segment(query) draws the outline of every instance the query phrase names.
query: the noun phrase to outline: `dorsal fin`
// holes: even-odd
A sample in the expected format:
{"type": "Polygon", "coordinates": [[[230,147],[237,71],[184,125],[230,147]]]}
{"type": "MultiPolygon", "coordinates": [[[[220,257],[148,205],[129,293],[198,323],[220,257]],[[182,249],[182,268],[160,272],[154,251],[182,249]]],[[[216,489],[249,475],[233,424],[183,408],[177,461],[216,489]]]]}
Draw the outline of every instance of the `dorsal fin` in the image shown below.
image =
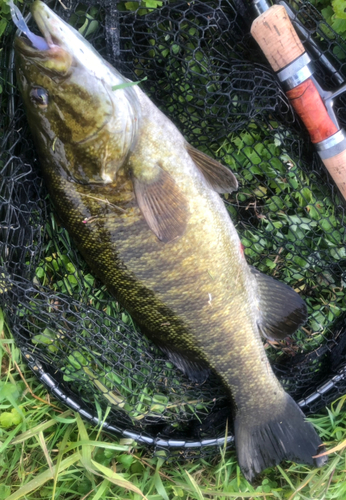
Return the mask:
{"type": "Polygon", "coordinates": [[[134,189],[138,205],[148,225],[160,241],[164,242],[168,242],[182,235],[186,228],[188,217],[188,202],[171,175],[156,164],[154,170],[154,174],[149,177],[135,173],[132,174],[134,189]]]}
{"type": "Polygon", "coordinates": [[[238,183],[236,178],[230,169],[226,167],[214,159],[190,145],[191,144],[186,143],[186,147],[187,151],[205,178],[212,189],[219,193],[230,193],[238,189],[238,183]]]}
{"type": "Polygon", "coordinates": [[[258,326],[261,333],[265,338],[279,340],[291,335],[307,320],[307,308],[305,303],[301,297],[289,286],[271,277],[264,274],[252,267],[250,267],[252,273],[256,280],[259,294],[259,311],[258,326]]]}

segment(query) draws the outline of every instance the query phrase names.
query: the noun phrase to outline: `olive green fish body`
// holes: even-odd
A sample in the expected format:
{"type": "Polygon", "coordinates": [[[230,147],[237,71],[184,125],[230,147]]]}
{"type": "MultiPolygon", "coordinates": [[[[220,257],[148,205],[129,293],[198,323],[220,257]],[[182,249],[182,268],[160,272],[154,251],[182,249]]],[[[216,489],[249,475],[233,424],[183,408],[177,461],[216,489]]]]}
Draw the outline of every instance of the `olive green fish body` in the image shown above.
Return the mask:
{"type": "MultiPolygon", "coordinates": [[[[143,122],[143,133],[135,150],[129,161],[134,164],[148,157],[145,144],[153,149],[156,143],[161,150],[153,155],[162,159],[162,167],[169,172],[172,164],[180,176],[177,181],[182,192],[188,197],[190,218],[184,236],[167,243],[161,243],[148,227],[136,203],[132,185],[126,174],[118,176],[116,183],[106,186],[86,186],[70,182],[64,175],[58,163],[52,167],[48,178],[46,165],[45,174],[57,210],[87,261],[102,281],[108,285],[119,300],[145,329],[149,337],[159,344],[165,343],[184,353],[189,352],[190,358],[203,359],[220,374],[239,405],[241,398],[248,402],[249,397],[239,380],[250,375],[256,379],[259,390],[271,393],[278,390],[277,380],[271,373],[257,327],[255,310],[248,308],[248,303],[256,300],[256,283],[247,265],[239,238],[220,197],[210,189],[187,153],[182,158],[177,152],[177,129],[168,121],[168,132],[174,133],[175,140],[168,143],[166,149],[159,145],[167,119],[157,109],[149,123],[143,122]],[[232,363],[220,357],[225,351],[232,353],[232,363]],[[260,356],[264,362],[254,365],[253,360],[260,356]],[[192,185],[188,164],[196,180],[192,185]],[[211,209],[200,211],[207,204],[211,209]],[[241,333],[241,344],[236,338],[241,333]],[[163,123],[157,125],[159,117],[163,123]],[[262,379],[265,383],[259,388],[262,379]]],[[[184,148],[184,139],[179,135],[179,140],[184,148]]]]}
{"type": "Polygon", "coordinates": [[[165,351],[172,361],[193,380],[202,380],[210,368],[219,375],[235,404],[235,437],[239,462],[245,476],[250,480],[265,467],[289,458],[311,464],[321,441],[292,399],[282,389],[268,362],[261,337],[282,338],[294,332],[306,318],[306,305],[292,289],[260,273],[247,265],[240,240],[218,193],[233,191],[238,184],[229,170],[190,146],[169,119],[159,111],[138,87],[123,87],[128,81],[106,63],[77,32],[64,23],[41,2],[34,2],[33,13],[49,47],[46,51],[38,50],[22,38],[16,40],[16,59],[18,80],[47,185],[58,213],[89,265],[152,340],[165,351]]]}

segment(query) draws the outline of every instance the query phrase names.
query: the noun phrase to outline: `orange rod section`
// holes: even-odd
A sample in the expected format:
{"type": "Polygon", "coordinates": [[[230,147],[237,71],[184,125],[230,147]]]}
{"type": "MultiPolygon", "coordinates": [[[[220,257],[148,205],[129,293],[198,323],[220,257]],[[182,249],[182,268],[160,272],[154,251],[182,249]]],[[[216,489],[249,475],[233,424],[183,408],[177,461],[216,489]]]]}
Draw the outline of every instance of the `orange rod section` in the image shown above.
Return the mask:
{"type": "Polygon", "coordinates": [[[304,123],[311,137],[312,143],[318,143],[328,138],[337,132],[338,129],[329,116],[326,108],[314,84],[310,78],[293,89],[286,92],[287,95],[293,107],[304,123]]]}

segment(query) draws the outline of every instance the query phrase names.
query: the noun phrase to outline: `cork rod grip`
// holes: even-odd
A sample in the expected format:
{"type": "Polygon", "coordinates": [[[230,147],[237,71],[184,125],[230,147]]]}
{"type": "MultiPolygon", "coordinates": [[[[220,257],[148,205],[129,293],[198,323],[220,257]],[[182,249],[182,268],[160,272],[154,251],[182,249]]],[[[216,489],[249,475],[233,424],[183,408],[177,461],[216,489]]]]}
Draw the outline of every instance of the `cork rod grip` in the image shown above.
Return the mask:
{"type": "Polygon", "coordinates": [[[304,48],[293,26],[283,5],[274,5],[254,20],[250,32],[261,48],[272,68],[276,72],[288,65],[305,52],[304,48]]]}
{"type": "Polygon", "coordinates": [[[324,164],[344,199],[346,201],[346,149],[334,157],[322,160],[324,164]]]}

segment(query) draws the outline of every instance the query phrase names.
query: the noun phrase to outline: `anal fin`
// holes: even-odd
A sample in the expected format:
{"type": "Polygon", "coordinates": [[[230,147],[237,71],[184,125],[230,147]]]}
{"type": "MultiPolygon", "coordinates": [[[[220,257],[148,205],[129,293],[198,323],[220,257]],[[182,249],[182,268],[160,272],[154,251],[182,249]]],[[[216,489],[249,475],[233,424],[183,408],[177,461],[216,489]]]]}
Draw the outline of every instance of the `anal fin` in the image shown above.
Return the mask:
{"type": "Polygon", "coordinates": [[[171,362],[189,378],[192,382],[200,384],[204,383],[208,377],[210,373],[210,369],[206,363],[203,360],[197,359],[192,353],[189,357],[189,354],[185,352],[183,353],[177,348],[155,342],[158,346],[167,356],[171,362]]]}

